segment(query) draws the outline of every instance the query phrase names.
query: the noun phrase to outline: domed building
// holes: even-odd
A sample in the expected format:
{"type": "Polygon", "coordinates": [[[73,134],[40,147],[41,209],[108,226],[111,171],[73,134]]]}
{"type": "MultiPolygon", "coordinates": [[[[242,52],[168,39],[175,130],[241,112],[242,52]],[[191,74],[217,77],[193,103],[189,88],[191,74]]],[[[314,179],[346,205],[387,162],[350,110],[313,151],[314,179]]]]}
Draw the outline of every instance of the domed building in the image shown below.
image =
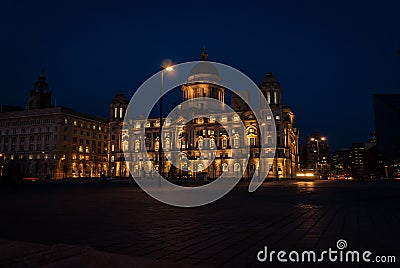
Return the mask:
{"type": "MultiPolygon", "coordinates": [[[[217,178],[225,171],[232,177],[239,176],[243,173],[243,178],[251,178],[253,174],[257,175],[259,169],[268,169],[268,178],[291,178],[295,176],[299,167],[298,146],[299,131],[294,127],[294,114],[290,107],[282,104],[282,89],[277,79],[271,73],[267,73],[260,85],[260,90],[267,100],[273,116],[267,116],[265,124],[259,125],[253,113],[240,97],[232,93],[232,107],[237,113],[224,112],[226,90],[221,84],[221,78],[216,67],[208,61],[208,53],[204,50],[201,54],[201,61],[193,67],[186,82],[182,87],[183,105],[184,111],[196,110],[202,116],[181,125],[177,122],[171,127],[171,119],[165,117],[163,126],[164,136],[162,141],[163,147],[162,160],[163,174],[167,177],[173,178],[180,177],[190,178],[195,177],[198,172],[207,172],[209,178],[217,178]],[[267,144],[266,152],[269,158],[260,159],[261,140],[259,136],[261,126],[267,135],[263,141],[267,144]],[[243,160],[235,154],[245,145],[250,146],[250,154],[243,156],[243,160]],[[203,97],[216,99],[222,107],[212,107],[203,97]],[[241,126],[240,121],[244,124],[245,131],[241,136],[237,130],[241,126]],[[276,131],[276,141],[272,131],[274,122],[276,131]],[[217,121],[229,126],[225,129],[217,121]],[[275,145],[276,149],[275,158],[272,153],[275,145]],[[171,165],[171,158],[177,166],[171,165]],[[192,160],[189,168],[187,160],[192,160]],[[249,156],[249,162],[245,163],[249,156]],[[178,155],[177,159],[172,158],[178,155]]],[[[158,118],[150,118],[133,120],[130,133],[126,133],[121,136],[129,136],[126,146],[136,152],[131,169],[133,176],[150,176],[159,169],[159,144],[160,139],[159,132],[160,123],[158,118]],[[141,137],[141,129],[145,126],[145,137],[141,137]]],[[[249,95],[245,91],[243,96],[249,95]]]]}
{"type": "Polygon", "coordinates": [[[201,54],[201,61],[193,67],[187,80],[187,83],[182,86],[183,101],[188,101],[188,108],[195,108],[201,110],[206,110],[210,109],[209,102],[199,100],[200,97],[212,98],[217,100],[224,104],[225,102],[225,88],[221,86],[221,79],[218,72],[217,68],[212,64],[208,62],[208,54],[205,50],[201,54]]]}

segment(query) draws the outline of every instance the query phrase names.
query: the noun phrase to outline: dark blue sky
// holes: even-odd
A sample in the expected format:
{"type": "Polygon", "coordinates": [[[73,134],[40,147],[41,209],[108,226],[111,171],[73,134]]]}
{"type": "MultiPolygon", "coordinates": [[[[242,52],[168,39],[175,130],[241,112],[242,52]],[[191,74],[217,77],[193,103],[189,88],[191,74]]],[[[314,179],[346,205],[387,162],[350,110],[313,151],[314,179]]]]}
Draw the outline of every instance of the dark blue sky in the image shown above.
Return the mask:
{"type": "Polygon", "coordinates": [[[160,2],[143,0],[141,4],[130,1],[35,1],[8,0],[0,2],[0,63],[1,103],[24,106],[29,92],[41,69],[45,69],[53,93],[58,105],[64,105],[86,113],[108,116],[108,106],[114,95],[122,89],[129,97],[137,87],[157,70],[164,59],[169,58],[177,63],[199,59],[199,54],[205,44],[211,60],[231,65],[247,74],[259,85],[266,72],[271,71],[279,79],[283,89],[283,98],[296,112],[296,123],[301,132],[302,140],[313,131],[320,131],[328,136],[334,149],[350,146],[352,142],[365,141],[374,129],[372,93],[400,93],[400,60],[396,54],[400,44],[400,3],[396,1],[264,1],[258,4],[211,1],[160,2]]]}

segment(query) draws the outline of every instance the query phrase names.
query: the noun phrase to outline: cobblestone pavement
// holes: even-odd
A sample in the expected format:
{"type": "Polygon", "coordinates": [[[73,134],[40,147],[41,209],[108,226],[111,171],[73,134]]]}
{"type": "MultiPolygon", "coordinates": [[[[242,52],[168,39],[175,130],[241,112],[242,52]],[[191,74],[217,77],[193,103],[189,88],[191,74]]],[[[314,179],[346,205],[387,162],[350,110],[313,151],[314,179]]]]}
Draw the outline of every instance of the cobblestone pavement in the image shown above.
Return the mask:
{"type": "MultiPolygon", "coordinates": [[[[24,185],[16,191],[0,190],[1,212],[0,239],[38,243],[43,246],[61,244],[66,247],[76,245],[94,248],[98,251],[120,254],[153,261],[161,261],[168,264],[211,266],[245,266],[262,265],[268,267],[279,267],[279,261],[259,263],[256,254],[266,246],[271,250],[309,250],[321,251],[329,248],[336,249],[336,242],[340,239],[347,240],[347,250],[369,250],[375,255],[396,256],[397,265],[375,263],[373,267],[400,267],[400,181],[383,180],[366,182],[346,181],[321,181],[313,182],[279,181],[267,182],[254,193],[248,193],[246,185],[239,185],[221,200],[199,208],[178,208],[162,204],[146,195],[136,185],[119,183],[97,184],[24,185]]],[[[322,262],[311,267],[344,267],[344,263],[322,262]]],[[[289,263],[281,267],[310,267],[310,263],[303,264],[289,263]]],[[[12,258],[2,259],[0,253],[0,266],[15,263],[12,258]]],[[[366,267],[363,263],[353,263],[347,267],[366,267]]]]}

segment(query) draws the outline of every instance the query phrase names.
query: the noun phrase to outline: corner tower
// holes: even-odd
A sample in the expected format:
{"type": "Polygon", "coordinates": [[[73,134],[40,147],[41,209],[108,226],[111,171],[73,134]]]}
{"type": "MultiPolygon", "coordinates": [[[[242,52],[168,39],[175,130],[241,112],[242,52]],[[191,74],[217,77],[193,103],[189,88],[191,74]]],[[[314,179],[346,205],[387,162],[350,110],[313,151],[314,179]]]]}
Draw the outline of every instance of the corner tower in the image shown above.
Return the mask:
{"type": "Polygon", "coordinates": [[[49,88],[43,69],[41,73],[38,78],[38,79],[34,84],[34,88],[30,91],[30,95],[29,100],[27,104],[27,108],[28,110],[35,109],[50,108],[52,107],[51,100],[51,91],[50,93],[49,88]]]}

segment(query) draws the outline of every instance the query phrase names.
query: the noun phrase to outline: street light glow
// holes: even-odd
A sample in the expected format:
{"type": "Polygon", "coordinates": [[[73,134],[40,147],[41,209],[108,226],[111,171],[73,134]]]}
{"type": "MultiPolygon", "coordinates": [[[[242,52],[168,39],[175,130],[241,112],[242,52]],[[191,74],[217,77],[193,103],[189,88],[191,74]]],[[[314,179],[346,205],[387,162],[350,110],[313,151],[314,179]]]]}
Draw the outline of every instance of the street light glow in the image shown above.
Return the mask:
{"type": "Polygon", "coordinates": [[[172,66],[168,66],[164,69],[167,71],[172,71],[173,69],[173,67],[172,66]]]}

